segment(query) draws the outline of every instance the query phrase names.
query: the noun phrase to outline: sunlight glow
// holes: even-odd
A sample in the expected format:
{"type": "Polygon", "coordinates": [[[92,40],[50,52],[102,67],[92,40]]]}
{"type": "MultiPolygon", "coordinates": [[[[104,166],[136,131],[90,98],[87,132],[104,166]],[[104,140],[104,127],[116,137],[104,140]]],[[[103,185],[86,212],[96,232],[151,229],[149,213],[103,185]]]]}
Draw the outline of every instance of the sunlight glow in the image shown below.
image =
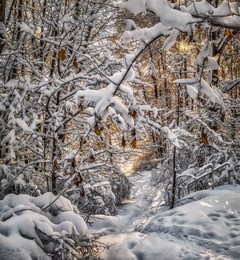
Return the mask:
{"type": "Polygon", "coordinates": [[[189,45],[183,42],[180,42],[178,45],[178,47],[179,51],[184,52],[189,50],[189,45]]]}

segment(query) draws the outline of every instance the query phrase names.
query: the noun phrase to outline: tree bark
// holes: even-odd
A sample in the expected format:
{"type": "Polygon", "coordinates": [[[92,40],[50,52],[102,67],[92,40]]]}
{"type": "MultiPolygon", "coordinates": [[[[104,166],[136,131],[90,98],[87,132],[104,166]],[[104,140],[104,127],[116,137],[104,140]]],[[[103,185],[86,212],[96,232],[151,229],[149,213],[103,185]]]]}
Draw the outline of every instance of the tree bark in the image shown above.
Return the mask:
{"type": "MultiPolygon", "coordinates": [[[[177,164],[176,159],[177,159],[176,157],[177,153],[176,146],[174,146],[173,151],[173,171],[172,188],[172,192],[171,196],[170,209],[174,208],[176,192],[176,188],[177,184],[176,180],[177,174],[176,168],[177,164]]],[[[177,126],[179,126],[180,120],[180,86],[178,86],[177,93],[177,126]]]]}
{"type": "Polygon", "coordinates": [[[0,22],[3,22],[4,24],[5,20],[5,14],[6,4],[6,0],[1,0],[0,5],[0,22]]]}
{"type": "MultiPolygon", "coordinates": [[[[1,26],[3,30],[5,26],[5,14],[6,4],[6,0],[1,0],[0,5],[0,28],[1,30],[1,26]]],[[[4,33],[0,34],[0,53],[1,53],[4,46],[4,33]]]]}

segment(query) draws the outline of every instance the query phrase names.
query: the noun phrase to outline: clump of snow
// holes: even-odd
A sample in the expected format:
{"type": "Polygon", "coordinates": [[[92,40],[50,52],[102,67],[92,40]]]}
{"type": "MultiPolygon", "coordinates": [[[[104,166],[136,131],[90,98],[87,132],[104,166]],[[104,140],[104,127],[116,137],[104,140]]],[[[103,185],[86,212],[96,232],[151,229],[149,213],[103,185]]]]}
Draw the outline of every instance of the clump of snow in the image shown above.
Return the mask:
{"type": "Polygon", "coordinates": [[[161,129],[166,136],[176,147],[180,148],[181,146],[177,137],[168,127],[165,126],[161,128],[161,129]]]}
{"type": "Polygon", "coordinates": [[[197,65],[206,69],[212,70],[216,70],[218,69],[218,65],[216,59],[214,57],[210,57],[212,56],[212,50],[211,46],[212,46],[210,42],[208,40],[202,48],[197,57],[196,61],[197,65]]]}
{"type": "Polygon", "coordinates": [[[224,1],[216,8],[214,8],[211,4],[204,0],[201,1],[192,3],[187,9],[184,10],[195,16],[201,17],[205,19],[209,19],[220,25],[222,25],[228,27],[236,27],[236,28],[240,26],[240,19],[239,14],[240,14],[237,2],[233,2],[231,3],[228,1],[224,1]]]}
{"type": "Polygon", "coordinates": [[[75,249],[79,242],[90,238],[87,226],[75,207],[70,202],[70,201],[61,196],[57,197],[53,193],[49,192],[37,197],[32,197],[28,195],[19,195],[9,194],[2,200],[0,202],[0,259],[17,259],[21,260],[30,259],[51,259],[51,255],[56,254],[60,249],[74,255],[78,255],[75,249]],[[19,254],[17,258],[16,257],[19,251],[19,254]]]}
{"type": "Polygon", "coordinates": [[[198,91],[194,86],[186,84],[187,92],[190,97],[195,100],[197,100],[198,95],[198,91]]]}
{"type": "Polygon", "coordinates": [[[23,131],[32,132],[32,130],[23,119],[19,118],[15,118],[15,122],[20,126],[18,127],[21,127],[23,131]]]}
{"type": "Polygon", "coordinates": [[[176,84],[186,84],[188,93],[193,99],[196,99],[198,95],[197,96],[198,92],[201,92],[206,95],[213,104],[217,103],[222,106],[221,107],[225,108],[225,105],[221,94],[219,90],[215,87],[211,87],[207,81],[202,78],[200,80],[199,76],[194,77],[196,78],[186,79],[178,79],[173,82],[176,84]]]}
{"type": "MultiPolygon", "coordinates": [[[[122,130],[126,130],[128,126],[133,126],[134,124],[133,118],[129,115],[127,107],[123,104],[120,98],[114,96],[114,92],[118,83],[121,79],[122,73],[117,73],[112,76],[112,80],[114,80],[117,84],[110,83],[107,87],[97,90],[79,90],[75,95],[75,99],[78,104],[82,102],[83,106],[90,106],[94,107],[94,113],[98,118],[102,120],[106,120],[110,116],[116,122],[120,122],[119,126],[122,130]]],[[[130,95],[129,99],[133,99],[132,93],[129,88],[125,85],[120,87],[119,90],[130,95]]],[[[96,120],[94,116],[89,119],[89,124],[92,129],[96,124],[96,120]]]]}
{"type": "Polygon", "coordinates": [[[121,41],[124,43],[127,43],[133,40],[150,41],[155,38],[162,35],[166,35],[170,33],[170,32],[169,28],[165,26],[161,23],[157,23],[152,27],[150,28],[136,29],[132,31],[125,31],[121,37],[121,41]]]}
{"type": "Polygon", "coordinates": [[[194,28],[194,23],[199,22],[202,20],[198,18],[194,18],[191,14],[182,12],[182,11],[174,9],[171,7],[167,0],[141,0],[140,2],[135,0],[130,0],[126,2],[121,4],[120,7],[128,9],[131,12],[135,14],[139,13],[144,12],[147,10],[156,14],[160,19],[162,24],[170,28],[175,28],[180,31],[185,32],[187,32],[189,36],[191,36],[193,32],[194,28]]]}
{"type": "Polygon", "coordinates": [[[165,41],[162,48],[166,50],[170,49],[175,43],[177,38],[180,33],[180,31],[176,29],[173,29],[170,35],[165,41]]]}
{"type": "Polygon", "coordinates": [[[137,14],[141,12],[145,12],[146,10],[145,4],[145,0],[139,0],[137,4],[136,4],[135,0],[130,0],[128,1],[120,4],[118,5],[122,8],[126,8],[127,9],[134,14],[137,14]]]}
{"type": "Polygon", "coordinates": [[[23,21],[19,26],[21,31],[31,34],[33,37],[35,35],[34,31],[29,27],[30,26],[25,23],[23,21]]]}

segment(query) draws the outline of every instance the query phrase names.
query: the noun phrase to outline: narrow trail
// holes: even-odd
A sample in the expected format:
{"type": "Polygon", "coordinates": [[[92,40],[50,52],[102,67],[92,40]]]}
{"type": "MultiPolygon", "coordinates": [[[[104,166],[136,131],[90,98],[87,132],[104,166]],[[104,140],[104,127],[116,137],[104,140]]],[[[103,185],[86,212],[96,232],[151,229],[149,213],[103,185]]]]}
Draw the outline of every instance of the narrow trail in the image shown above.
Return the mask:
{"type": "Polygon", "coordinates": [[[161,197],[162,193],[159,189],[151,184],[151,171],[145,171],[140,174],[136,174],[131,177],[130,176],[130,180],[133,185],[133,192],[131,199],[126,201],[122,205],[118,206],[118,215],[126,219],[127,229],[129,231],[133,231],[138,225],[143,223],[156,213],[156,211],[159,206],[161,201],[161,197]]]}
{"type": "Polygon", "coordinates": [[[140,174],[136,174],[132,175],[129,179],[133,185],[132,192],[130,199],[125,201],[117,207],[117,216],[107,216],[99,215],[93,218],[94,223],[92,226],[93,234],[96,229],[100,232],[99,229],[103,231],[104,234],[115,232],[130,232],[134,231],[137,226],[148,220],[151,216],[155,214],[157,208],[161,200],[161,191],[155,187],[150,183],[151,179],[151,171],[145,171],[140,174]]]}
{"type": "Polygon", "coordinates": [[[131,198],[118,207],[118,212],[116,216],[108,216],[98,215],[93,218],[94,222],[91,228],[93,236],[100,239],[100,241],[107,245],[107,249],[102,254],[103,259],[110,260],[139,260],[143,259],[156,260],[176,260],[180,259],[187,260],[217,260],[226,260],[239,259],[238,257],[230,256],[224,248],[211,244],[211,240],[202,238],[197,236],[185,236],[181,230],[177,231],[177,227],[173,227],[168,230],[145,232],[141,232],[143,223],[152,221],[159,212],[163,213],[164,211],[167,213],[166,208],[160,206],[162,200],[162,192],[155,186],[151,185],[151,171],[145,171],[140,174],[136,174],[130,177],[130,180],[133,184],[133,193],[131,198]]]}

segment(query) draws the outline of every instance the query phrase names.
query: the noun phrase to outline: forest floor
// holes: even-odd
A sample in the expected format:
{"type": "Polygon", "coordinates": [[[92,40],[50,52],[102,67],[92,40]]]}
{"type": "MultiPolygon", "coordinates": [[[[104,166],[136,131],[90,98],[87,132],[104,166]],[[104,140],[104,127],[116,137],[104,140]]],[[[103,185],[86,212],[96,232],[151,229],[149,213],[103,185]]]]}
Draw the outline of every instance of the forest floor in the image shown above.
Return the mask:
{"type": "Polygon", "coordinates": [[[130,177],[130,181],[134,184],[132,198],[118,207],[118,214],[115,216],[105,216],[101,215],[93,216],[91,220],[94,222],[90,228],[93,235],[106,245],[106,249],[102,252],[101,257],[107,260],[171,260],[180,259],[187,260],[202,259],[217,260],[240,259],[240,186],[226,185],[219,187],[214,190],[208,190],[196,192],[183,201],[184,205],[175,208],[171,210],[161,204],[162,198],[161,191],[155,186],[151,185],[151,172],[147,171],[140,174],[136,174],[130,177]]]}

